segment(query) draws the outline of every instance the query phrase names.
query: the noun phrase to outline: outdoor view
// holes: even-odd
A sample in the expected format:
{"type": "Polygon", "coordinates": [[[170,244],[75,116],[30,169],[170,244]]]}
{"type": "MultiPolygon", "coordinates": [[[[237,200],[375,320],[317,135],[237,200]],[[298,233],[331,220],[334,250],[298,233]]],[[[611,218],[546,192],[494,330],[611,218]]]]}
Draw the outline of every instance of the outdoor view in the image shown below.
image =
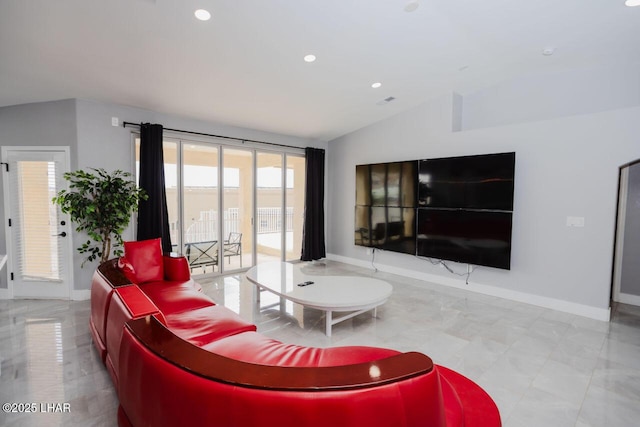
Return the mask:
{"type": "MultiPolygon", "coordinates": [[[[305,160],[303,155],[296,155],[268,152],[204,143],[164,139],[165,176],[171,237],[174,250],[187,256],[194,274],[229,271],[254,265],[254,248],[257,263],[269,260],[299,260],[301,250],[304,197],[305,160]],[[221,177],[218,171],[219,165],[223,166],[221,177]],[[255,185],[255,213],[254,208],[254,181],[255,185]],[[182,175],[178,174],[182,163],[182,175]]],[[[139,149],[139,139],[136,139],[136,173],[138,169],[139,149]]]]}

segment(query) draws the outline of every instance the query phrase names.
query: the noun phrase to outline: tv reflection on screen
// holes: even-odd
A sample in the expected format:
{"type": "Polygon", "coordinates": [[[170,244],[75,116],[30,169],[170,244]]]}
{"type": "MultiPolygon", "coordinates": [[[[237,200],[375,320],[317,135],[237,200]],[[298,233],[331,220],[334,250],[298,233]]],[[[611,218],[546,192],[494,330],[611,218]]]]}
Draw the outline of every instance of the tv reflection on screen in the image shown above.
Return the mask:
{"type": "Polygon", "coordinates": [[[392,251],[410,254],[416,254],[415,227],[415,208],[384,207],[366,206],[356,206],[355,211],[355,243],[358,245],[392,251]]]}
{"type": "Polygon", "coordinates": [[[382,163],[356,166],[356,205],[360,206],[395,207],[415,207],[417,203],[417,161],[406,161],[402,162],[382,163]]]}

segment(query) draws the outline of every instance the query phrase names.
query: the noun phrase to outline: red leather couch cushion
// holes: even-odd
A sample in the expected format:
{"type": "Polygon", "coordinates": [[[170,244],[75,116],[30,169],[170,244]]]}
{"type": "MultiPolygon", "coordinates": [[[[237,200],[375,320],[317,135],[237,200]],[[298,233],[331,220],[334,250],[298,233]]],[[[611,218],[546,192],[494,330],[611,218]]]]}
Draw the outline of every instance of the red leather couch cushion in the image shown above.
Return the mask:
{"type": "Polygon", "coordinates": [[[210,343],[216,340],[240,333],[250,331],[256,331],[256,326],[244,320],[234,312],[223,306],[219,305],[205,307],[185,312],[166,316],[166,324],[169,329],[178,336],[195,345],[200,346],[210,343]]]}
{"type": "Polygon", "coordinates": [[[147,240],[124,242],[124,256],[133,268],[133,273],[125,271],[125,274],[133,274],[133,278],[132,282],[140,284],[152,281],[159,281],[164,279],[164,263],[162,253],[161,238],[147,240]]]}
{"type": "Polygon", "coordinates": [[[399,352],[389,349],[359,346],[328,348],[305,347],[284,343],[267,337],[256,332],[244,332],[200,346],[211,352],[230,358],[246,362],[275,366],[310,367],[339,366],[372,361],[399,354],[399,352]]]}
{"type": "Polygon", "coordinates": [[[190,268],[187,260],[185,257],[181,256],[178,257],[169,255],[163,255],[164,271],[164,279],[168,281],[177,281],[181,282],[188,281],[191,277],[190,272],[190,268]]]}
{"type": "Polygon", "coordinates": [[[139,286],[142,290],[153,302],[165,316],[172,314],[182,313],[186,311],[216,305],[207,295],[194,289],[193,282],[190,280],[186,282],[167,282],[163,281],[153,282],[148,282],[139,286]]]}
{"type": "Polygon", "coordinates": [[[166,280],[149,282],[142,284],[138,285],[145,293],[150,294],[166,291],[171,289],[184,291],[185,290],[193,290],[201,292],[202,288],[198,283],[191,279],[188,279],[184,281],[179,281],[171,282],[166,280]]]}

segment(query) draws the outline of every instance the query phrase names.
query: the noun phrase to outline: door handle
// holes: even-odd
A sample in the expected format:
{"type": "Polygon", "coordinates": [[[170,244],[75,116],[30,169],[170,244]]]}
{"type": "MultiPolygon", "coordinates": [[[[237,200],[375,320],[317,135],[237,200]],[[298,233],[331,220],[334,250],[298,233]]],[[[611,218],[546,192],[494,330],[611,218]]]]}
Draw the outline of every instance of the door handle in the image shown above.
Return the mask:
{"type": "Polygon", "coordinates": [[[51,235],[53,236],[66,237],[67,233],[63,231],[63,232],[60,233],[55,235],[51,235]]]}

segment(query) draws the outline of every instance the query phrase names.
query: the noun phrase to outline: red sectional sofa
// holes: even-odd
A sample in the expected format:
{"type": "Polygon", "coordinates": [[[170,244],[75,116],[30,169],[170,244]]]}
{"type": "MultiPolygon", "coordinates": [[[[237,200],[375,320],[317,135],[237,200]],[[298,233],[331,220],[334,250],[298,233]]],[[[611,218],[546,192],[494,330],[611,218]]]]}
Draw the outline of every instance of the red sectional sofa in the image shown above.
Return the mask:
{"type": "Polygon", "coordinates": [[[97,268],[92,280],[90,329],[95,343],[117,390],[120,404],[117,416],[119,426],[208,426],[241,427],[271,425],[286,426],[362,426],[499,427],[501,423],[498,410],[491,398],[476,384],[456,372],[433,364],[428,356],[415,352],[403,353],[387,349],[360,346],[325,348],[312,348],[285,344],[257,333],[255,326],[207,297],[190,277],[188,264],[183,257],[162,256],[159,240],[125,243],[125,258],[105,262],[97,268]]]}

